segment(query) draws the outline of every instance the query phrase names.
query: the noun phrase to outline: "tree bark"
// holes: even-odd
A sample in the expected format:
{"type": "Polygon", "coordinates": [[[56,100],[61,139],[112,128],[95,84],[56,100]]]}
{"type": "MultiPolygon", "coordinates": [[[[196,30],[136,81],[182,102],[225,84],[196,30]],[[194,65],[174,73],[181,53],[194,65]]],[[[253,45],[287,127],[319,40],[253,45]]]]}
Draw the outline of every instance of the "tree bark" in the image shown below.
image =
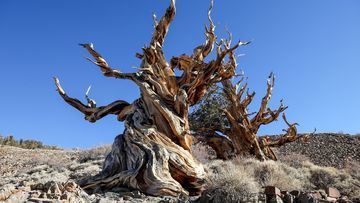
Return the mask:
{"type": "Polygon", "coordinates": [[[93,56],[94,60],[87,58],[100,68],[104,76],[130,80],[140,87],[140,98],[130,104],[121,100],[114,102],[107,106],[99,107],[94,106],[95,101],[86,105],[77,100],[68,96],[60,85],[59,79],[55,78],[55,82],[59,93],[65,101],[83,113],[87,121],[94,122],[110,113],[118,116],[118,120],[125,121],[125,132],[121,135],[117,136],[113,144],[111,153],[107,156],[101,173],[82,182],[81,186],[86,189],[109,188],[120,186],[127,186],[141,191],[151,195],[170,195],[175,196],[181,194],[197,195],[201,193],[206,175],[202,165],[194,159],[191,153],[192,136],[189,129],[188,114],[190,106],[198,102],[212,84],[225,80],[235,75],[236,62],[233,52],[241,45],[247,44],[239,42],[231,48],[229,43],[217,45],[217,58],[207,63],[203,61],[213,49],[216,37],[214,32],[215,27],[210,17],[212,2],[208,14],[210,25],[205,31],[206,37],[205,43],[195,48],[191,56],[183,55],[171,58],[170,65],[165,59],[162,48],[170,25],[175,15],[175,0],[172,0],[170,6],[158,23],[154,16],[155,30],[149,47],[143,47],[143,54],[137,53],[136,56],[142,61],[138,73],[124,73],[119,70],[111,68],[104,58],[95,50],[92,44],[80,44],[93,56]],[[180,76],[175,75],[176,68],[183,72],[180,76]],[[226,56],[230,57],[228,61],[223,60],[226,56]]]}
{"type": "Polygon", "coordinates": [[[275,76],[271,72],[267,84],[267,90],[266,94],[263,98],[258,111],[253,113],[248,113],[248,106],[252,101],[255,95],[255,92],[251,93],[245,92],[247,88],[247,83],[242,84],[244,77],[234,86],[229,80],[222,81],[223,89],[223,93],[228,102],[227,107],[223,110],[227,119],[229,122],[229,126],[220,126],[216,125],[210,132],[208,130],[207,143],[213,147],[217,154],[217,157],[223,159],[231,159],[234,155],[243,156],[255,156],[261,160],[265,160],[269,159],[273,160],[277,160],[276,156],[271,148],[274,147],[279,147],[285,144],[299,139],[304,141],[308,140],[308,136],[297,136],[297,131],[296,127],[297,123],[291,124],[286,119],[285,114],[283,114],[283,118],[288,127],[283,136],[278,138],[271,138],[267,136],[263,137],[259,137],[257,134],[260,126],[269,124],[277,119],[281,113],[288,108],[282,104],[275,111],[267,107],[269,101],[271,97],[275,81],[275,76]],[[211,135],[217,131],[221,132],[226,136],[213,136],[211,135]],[[223,146],[220,150],[219,146],[223,146]]]}

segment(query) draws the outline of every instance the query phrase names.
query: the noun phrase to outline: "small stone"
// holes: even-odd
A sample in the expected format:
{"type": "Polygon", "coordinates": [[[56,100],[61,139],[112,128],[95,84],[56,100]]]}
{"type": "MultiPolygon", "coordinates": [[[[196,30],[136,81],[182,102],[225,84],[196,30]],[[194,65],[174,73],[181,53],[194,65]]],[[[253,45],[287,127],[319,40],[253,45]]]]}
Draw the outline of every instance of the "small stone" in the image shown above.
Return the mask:
{"type": "Polygon", "coordinates": [[[337,199],[333,197],[327,197],[326,200],[330,202],[336,202],[337,199]]]}
{"type": "Polygon", "coordinates": [[[328,187],[326,190],[327,195],[330,197],[335,198],[339,198],[341,196],[340,193],[336,188],[332,187],[328,187]]]}
{"type": "Polygon", "coordinates": [[[278,187],[272,186],[267,186],[265,187],[265,191],[264,193],[268,195],[276,195],[281,196],[281,192],[280,189],[276,188],[278,187]]]}

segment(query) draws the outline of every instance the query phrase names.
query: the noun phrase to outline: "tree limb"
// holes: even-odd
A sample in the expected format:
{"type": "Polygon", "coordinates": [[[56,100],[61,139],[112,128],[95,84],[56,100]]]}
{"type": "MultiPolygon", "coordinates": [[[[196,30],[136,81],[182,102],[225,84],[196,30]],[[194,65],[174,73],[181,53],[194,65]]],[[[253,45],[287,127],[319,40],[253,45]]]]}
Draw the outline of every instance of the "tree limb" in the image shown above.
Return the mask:
{"type": "MultiPolygon", "coordinates": [[[[81,112],[85,115],[85,120],[87,120],[90,122],[95,122],[100,119],[109,114],[120,115],[125,108],[130,106],[130,104],[125,101],[121,100],[118,100],[106,106],[97,107],[91,107],[84,104],[80,101],[78,99],[72,98],[67,95],[62,87],[58,78],[54,77],[55,84],[60,95],[66,102],[81,112]]],[[[120,121],[124,117],[122,116],[123,117],[118,117],[120,121]]]]}
{"type": "Polygon", "coordinates": [[[199,61],[203,61],[206,57],[213,49],[215,40],[216,40],[215,29],[214,23],[213,22],[211,18],[211,13],[213,6],[213,0],[211,0],[210,6],[208,12],[209,27],[208,29],[205,25],[205,32],[206,40],[204,44],[199,46],[194,49],[192,56],[192,58],[199,61]]]}
{"type": "Polygon", "coordinates": [[[101,70],[104,76],[111,77],[113,77],[123,79],[127,79],[135,81],[135,74],[131,73],[122,73],[121,71],[114,69],[111,68],[106,61],[99,53],[94,50],[93,44],[89,43],[91,44],[86,43],[88,44],[78,44],[81,46],[85,48],[93,57],[96,61],[91,60],[90,58],[85,58],[88,60],[101,68],[101,70]]]}
{"type": "Polygon", "coordinates": [[[168,31],[169,27],[171,23],[174,18],[176,11],[175,4],[175,0],[171,0],[171,4],[170,5],[167,9],[166,12],[159,22],[157,24],[155,28],[155,31],[152,38],[151,45],[158,48],[162,48],[164,41],[164,39],[168,31]]]}

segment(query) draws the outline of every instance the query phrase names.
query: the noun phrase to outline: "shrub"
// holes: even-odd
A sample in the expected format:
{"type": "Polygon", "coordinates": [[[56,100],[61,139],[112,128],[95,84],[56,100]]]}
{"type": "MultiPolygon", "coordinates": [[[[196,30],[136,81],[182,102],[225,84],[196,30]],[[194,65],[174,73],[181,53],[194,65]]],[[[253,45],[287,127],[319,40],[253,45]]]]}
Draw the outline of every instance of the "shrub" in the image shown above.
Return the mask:
{"type": "Polygon", "coordinates": [[[79,162],[82,163],[103,158],[108,154],[111,152],[111,145],[104,145],[93,148],[80,151],[79,158],[79,162]]]}
{"type": "Polygon", "coordinates": [[[208,182],[206,186],[206,190],[203,196],[206,196],[207,200],[213,202],[239,202],[248,200],[258,193],[260,188],[258,184],[254,178],[251,174],[251,172],[246,170],[244,166],[236,165],[230,161],[225,161],[215,160],[210,163],[207,167],[209,178],[208,182]]]}
{"type": "Polygon", "coordinates": [[[206,195],[214,201],[222,195],[226,194],[228,199],[221,202],[232,201],[240,201],[240,199],[247,198],[253,194],[258,192],[262,187],[271,185],[287,191],[296,190],[310,191],[311,190],[324,189],[328,187],[334,187],[338,189],[342,195],[346,195],[350,197],[355,197],[360,195],[360,181],[358,177],[359,172],[357,163],[347,169],[338,169],[331,167],[323,167],[315,165],[309,161],[305,161],[296,163],[296,168],[289,165],[289,164],[278,161],[266,161],[262,162],[252,158],[237,158],[231,161],[211,160],[204,165],[208,173],[209,179],[206,188],[206,195]]]}
{"type": "Polygon", "coordinates": [[[192,149],[192,153],[195,158],[202,163],[206,163],[216,158],[216,153],[209,145],[201,143],[202,142],[193,142],[196,144],[193,144],[192,149]]]}

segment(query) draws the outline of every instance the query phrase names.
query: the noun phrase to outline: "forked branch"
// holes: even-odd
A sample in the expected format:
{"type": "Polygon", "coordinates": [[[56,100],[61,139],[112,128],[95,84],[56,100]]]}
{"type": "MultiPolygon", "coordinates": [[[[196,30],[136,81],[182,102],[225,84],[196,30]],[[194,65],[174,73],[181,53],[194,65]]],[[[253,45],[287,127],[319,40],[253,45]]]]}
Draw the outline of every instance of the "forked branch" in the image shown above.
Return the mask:
{"type": "Polygon", "coordinates": [[[83,47],[92,55],[95,60],[95,61],[87,57],[85,58],[88,60],[101,68],[101,70],[104,75],[105,76],[109,77],[113,77],[123,79],[135,80],[135,75],[132,73],[123,73],[119,70],[113,69],[109,66],[105,59],[97,52],[94,49],[94,48],[93,44],[89,43],[91,44],[78,44],[83,47]]]}
{"type": "Polygon", "coordinates": [[[66,102],[72,106],[77,109],[85,115],[85,120],[87,120],[90,122],[95,122],[100,119],[109,114],[111,114],[118,115],[118,119],[121,120],[124,118],[124,114],[123,110],[129,109],[125,107],[130,107],[130,104],[125,101],[121,100],[118,100],[106,106],[97,107],[93,107],[90,105],[86,105],[84,104],[80,101],[78,99],[72,98],[67,95],[62,87],[58,78],[54,77],[55,84],[60,95],[66,102]]]}

